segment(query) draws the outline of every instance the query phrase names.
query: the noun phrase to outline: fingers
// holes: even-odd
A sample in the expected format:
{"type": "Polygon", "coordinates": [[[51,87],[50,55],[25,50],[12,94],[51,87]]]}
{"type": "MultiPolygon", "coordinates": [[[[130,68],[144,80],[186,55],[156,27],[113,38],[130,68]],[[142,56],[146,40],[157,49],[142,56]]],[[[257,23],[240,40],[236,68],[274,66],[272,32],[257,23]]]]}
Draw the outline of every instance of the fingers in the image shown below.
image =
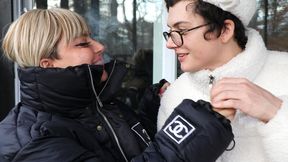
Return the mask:
{"type": "Polygon", "coordinates": [[[237,78],[224,78],[220,80],[215,84],[214,84],[211,90],[211,103],[216,111],[224,116],[230,120],[234,118],[236,111],[237,108],[243,108],[240,106],[243,106],[243,101],[245,101],[249,100],[248,93],[249,95],[249,89],[251,89],[251,85],[247,79],[237,78]]]}
{"type": "Polygon", "coordinates": [[[211,103],[213,107],[221,109],[222,108],[232,108],[236,109],[239,108],[240,104],[241,104],[241,100],[239,99],[225,99],[227,100],[222,100],[216,101],[218,102],[212,101],[211,103]]]}
{"type": "Polygon", "coordinates": [[[161,88],[160,87],[159,94],[161,98],[163,94],[167,89],[170,85],[169,81],[168,83],[167,81],[166,84],[165,82],[161,88]]]}
{"type": "Polygon", "coordinates": [[[214,84],[211,90],[211,97],[217,96],[218,94],[223,92],[224,91],[234,91],[245,90],[250,88],[250,83],[247,79],[237,78],[224,78],[218,81],[218,82],[214,84]]]}
{"type": "Polygon", "coordinates": [[[220,106],[226,106],[239,107],[239,100],[251,100],[251,97],[255,96],[258,92],[257,90],[258,86],[251,82],[247,79],[243,78],[224,78],[220,80],[215,84],[214,84],[211,90],[211,101],[215,104],[220,104],[217,102],[224,102],[223,105],[217,105],[220,106]]]}
{"type": "MultiPolygon", "coordinates": [[[[211,104],[216,108],[223,109],[228,108],[232,108],[237,109],[248,115],[256,118],[262,121],[266,122],[273,118],[280,107],[282,103],[282,100],[275,96],[271,93],[246,79],[240,78],[223,78],[213,85],[211,92],[211,104]]],[[[229,116],[225,111],[223,116],[229,116]]],[[[223,110],[219,110],[217,111],[222,112],[223,110]]]]}
{"type": "Polygon", "coordinates": [[[236,112],[237,111],[233,108],[223,108],[225,109],[219,108],[213,108],[213,110],[224,116],[231,121],[233,120],[236,112]]]}

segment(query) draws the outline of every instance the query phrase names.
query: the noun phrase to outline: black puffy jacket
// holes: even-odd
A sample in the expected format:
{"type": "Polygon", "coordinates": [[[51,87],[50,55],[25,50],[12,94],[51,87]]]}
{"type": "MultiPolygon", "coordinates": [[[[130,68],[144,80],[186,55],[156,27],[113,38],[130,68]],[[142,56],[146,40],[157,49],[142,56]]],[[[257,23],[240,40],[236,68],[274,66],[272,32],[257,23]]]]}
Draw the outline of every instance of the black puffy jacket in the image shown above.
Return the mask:
{"type": "Polygon", "coordinates": [[[99,80],[102,73],[102,66],[90,65],[84,65],[62,69],[58,68],[45,69],[36,67],[31,68],[19,69],[19,77],[21,84],[21,101],[0,124],[0,162],[95,162],[134,161],[138,162],[145,161],[169,161],[173,162],[182,161],[208,162],[213,161],[223,152],[233,138],[230,125],[226,120],[204,109],[198,102],[186,101],[177,107],[161,131],[156,134],[154,143],[151,141],[137,116],[114,98],[115,93],[120,85],[126,68],[115,61],[105,66],[109,72],[108,81],[100,84],[99,80]],[[192,116],[197,113],[197,118],[192,116]]]}

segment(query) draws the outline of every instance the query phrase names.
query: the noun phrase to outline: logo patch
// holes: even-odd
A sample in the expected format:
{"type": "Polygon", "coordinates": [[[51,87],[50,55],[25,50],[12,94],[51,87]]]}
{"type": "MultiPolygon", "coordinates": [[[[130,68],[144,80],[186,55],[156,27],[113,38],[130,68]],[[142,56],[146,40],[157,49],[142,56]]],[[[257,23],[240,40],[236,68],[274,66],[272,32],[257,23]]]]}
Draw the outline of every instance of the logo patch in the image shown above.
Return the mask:
{"type": "Polygon", "coordinates": [[[164,129],[163,131],[173,140],[177,143],[180,144],[182,142],[190,135],[194,132],[196,128],[182,117],[179,115],[177,115],[164,129]]]}

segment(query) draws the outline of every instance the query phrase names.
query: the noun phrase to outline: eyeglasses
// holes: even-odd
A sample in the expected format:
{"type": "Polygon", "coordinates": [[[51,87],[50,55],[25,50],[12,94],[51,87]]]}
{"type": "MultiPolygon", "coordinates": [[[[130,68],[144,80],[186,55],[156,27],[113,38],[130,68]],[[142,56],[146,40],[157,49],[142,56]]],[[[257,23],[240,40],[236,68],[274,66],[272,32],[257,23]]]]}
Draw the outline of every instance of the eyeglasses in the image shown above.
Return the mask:
{"type": "Polygon", "coordinates": [[[163,35],[166,41],[168,41],[168,40],[170,36],[173,42],[177,47],[181,47],[183,44],[183,34],[184,34],[190,31],[206,26],[210,24],[211,23],[207,23],[207,24],[200,25],[193,28],[181,31],[174,30],[169,32],[163,32],[163,35]]]}

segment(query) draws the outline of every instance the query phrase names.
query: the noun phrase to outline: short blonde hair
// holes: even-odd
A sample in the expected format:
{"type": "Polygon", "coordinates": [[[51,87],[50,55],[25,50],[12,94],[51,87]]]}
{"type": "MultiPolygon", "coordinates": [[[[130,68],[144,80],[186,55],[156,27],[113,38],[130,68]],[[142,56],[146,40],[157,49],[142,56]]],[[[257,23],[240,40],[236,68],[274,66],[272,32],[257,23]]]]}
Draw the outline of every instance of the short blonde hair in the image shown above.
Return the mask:
{"type": "Polygon", "coordinates": [[[81,16],[74,12],[65,9],[57,8],[50,9],[37,9],[31,10],[25,13],[21,16],[16,21],[12,23],[7,32],[3,40],[2,47],[6,56],[11,60],[17,63],[20,67],[39,66],[41,58],[48,58],[57,59],[57,46],[59,41],[63,39],[67,44],[77,37],[82,36],[86,36],[90,34],[90,30],[85,20],[81,16]]]}

